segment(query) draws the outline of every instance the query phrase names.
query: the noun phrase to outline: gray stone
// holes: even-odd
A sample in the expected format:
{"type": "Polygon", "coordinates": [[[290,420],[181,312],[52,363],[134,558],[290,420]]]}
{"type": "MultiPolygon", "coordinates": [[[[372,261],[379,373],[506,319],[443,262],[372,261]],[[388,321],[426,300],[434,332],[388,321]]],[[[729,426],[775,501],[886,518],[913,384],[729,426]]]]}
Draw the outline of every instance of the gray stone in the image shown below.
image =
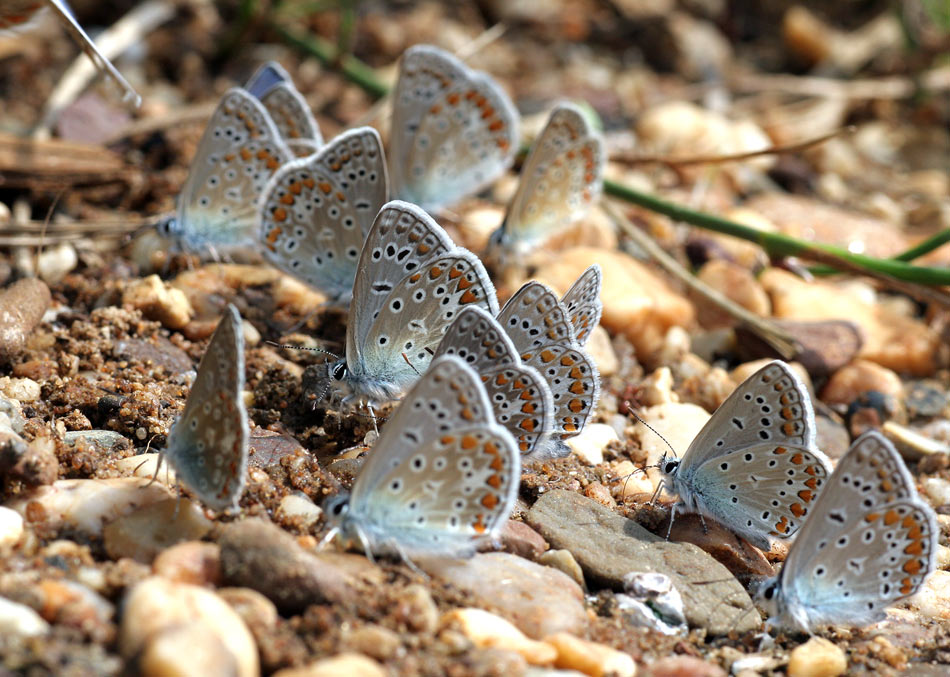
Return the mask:
{"type": "Polygon", "coordinates": [[[110,449],[129,441],[126,437],[117,432],[109,430],[83,430],[79,431],[67,431],[64,435],[64,443],[70,445],[74,445],[79,439],[84,438],[89,442],[95,444],[104,449],[110,449]]]}
{"type": "Polygon", "coordinates": [[[631,571],[664,573],[670,577],[683,598],[686,618],[690,626],[703,628],[713,635],[720,635],[735,630],[739,633],[760,628],[761,619],[746,591],[726,568],[700,549],[690,544],[669,542],[650,533],[634,522],[579,494],[563,490],[555,490],[541,496],[528,513],[526,519],[553,547],[570,550],[583,569],[589,585],[600,585],[621,591],[624,576],[631,571]]]}
{"type": "Polygon", "coordinates": [[[218,541],[221,551],[221,575],[228,585],[246,587],[256,590],[272,601],[283,613],[298,613],[309,605],[330,602],[341,603],[355,600],[357,594],[348,581],[345,571],[307,551],[291,536],[275,525],[258,519],[250,519],[223,526],[218,541]]]}
{"type": "Polygon", "coordinates": [[[508,553],[499,552],[479,554],[467,560],[433,559],[417,559],[416,563],[433,577],[462,589],[473,598],[474,604],[494,611],[511,622],[531,638],[538,639],[562,631],[582,636],[588,623],[583,592],[578,584],[564,573],[508,553]]]}

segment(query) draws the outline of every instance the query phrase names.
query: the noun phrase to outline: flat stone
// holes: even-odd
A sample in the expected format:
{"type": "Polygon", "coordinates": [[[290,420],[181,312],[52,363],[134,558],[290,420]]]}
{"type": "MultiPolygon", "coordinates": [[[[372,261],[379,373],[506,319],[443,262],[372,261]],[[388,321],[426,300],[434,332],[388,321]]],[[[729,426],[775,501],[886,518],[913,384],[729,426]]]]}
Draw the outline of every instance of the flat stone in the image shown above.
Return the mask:
{"type": "Polygon", "coordinates": [[[663,573],[670,577],[683,598],[686,618],[690,626],[703,628],[713,635],[722,635],[734,630],[739,633],[760,628],[761,619],[746,591],[724,566],[693,544],[668,542],[650,533],[631,520],[625,518],[594,501],[567,490],[555,490],[543,495],[528,512],[527,521],[555,548],[570,550],[584,571],[587,583],[622,590],[624,575],[632,571],[663,573]]]}
{"type": "Polygon", "coordinates": [[[168,339],[160,336],[150,340],[131,338],[118,340],[113,348],[114,355],[119,358],[164,368],[171,375],[181,374],[195,369],[195,365],[185,351],[171,343],[168,339]]]}
{"type": "Polygon", "coordinates": [[[548,549],[548,545],[540,535],[528,525],[518,521],[508,520],[503,527],[500,538],[504,550],[529,560],[536,560],[548,549]]]}
{"type": "Polygon", "coordinates": [[[562,631],[578,634],[583,632],[588,622],[582,589],[575,581],[561,572],[507,553],[484,553],[466,560],[424,559],[417,561],[418,565],[435,578],[460,588],[472,597],[476,604],[493,610],[513,623],[528,636],[537,639],[562,631]]]}
{"type": "Polygon", "coordinates": [[[181,542],[200,539],[211,530],[212,524],[197,505],[184,499],[169,499],[143,506],[105,526],[103,533],[106,551],[114,559],[129,557],[143,563],[150,563],[167,548],[181,542]]]}
{"type": "MultiPolygon", "coordinates": [[[[774,571],[762,551],[711,519],[705,519],[705,526],[700,516],[694,513],[680,513],[676,515],[669,537],[671,541],[691,543],[705,551],[725,566],[735,575],[741,577],[758,576],[769,577],[774,575],[774,571]]],[[[658,533],[662,534],[666,533],[668,523],[662,525],[658,533]]]]}

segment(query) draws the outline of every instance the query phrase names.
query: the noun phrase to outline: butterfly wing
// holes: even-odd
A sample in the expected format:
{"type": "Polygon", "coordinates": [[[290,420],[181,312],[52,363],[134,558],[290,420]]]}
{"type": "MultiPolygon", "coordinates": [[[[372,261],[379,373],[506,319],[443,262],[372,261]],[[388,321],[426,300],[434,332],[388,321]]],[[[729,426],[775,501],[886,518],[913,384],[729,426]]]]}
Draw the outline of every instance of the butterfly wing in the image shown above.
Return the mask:
{"type": "Polygon", "coordinates": [[[561,299],[561,303],[564,307],[570,320],[576,341],[582,347],[587,341],[593,328],[599,324],[603,307],[600,295],[602,283],[602,273],[599,264],[594,264],[585,271],[565,294],[561,299]]]}
{"type": "Polygon", "coordinates": [[[508,301],[498,315],[498,321],[507,333],[519,352],[534,351],[546,345],[558,343],[570,344],[574,342],[573,330],[565,308],[551,289],[539,282],[531,281],[523,285],[508,301]]]}
{"type": "Polygon", "coordinates": [[[758,546],[768,548],[769,542],[766,534],[783,539],[791,537],[799,530],[827,482],[831,471],[825,456],[816,450],[789,445],[760,444],[750,446],[709,459],[692,472],[690,490],[705,512],[758,546]]]}
{"type": "Polygon", "coordinates": [[[426,263],[454,250],[455,246],[444,230],[430,216],[417,206],[402,201],[390,201],[380,210],[364,242],[357,268],[353,291],[346,337],[346,360],[351,371],[363,362],[362,351],[369,338],[372,327],[393,289],[403,280],[419,271],[426,263]]]}
{"type": "Polygon", "coordinates": [[[535,369],[522,364],[511,340],[489,313],[475,306],[468,306],[461,311],[444,336],[433,359],[445,354],[455,355],[475,370],[481,379],[493,409],[495,420],[512,434],[522,455],[530,454],[546,442],[553,434],[554,416],[553,399],[548,385],[535,369]]]}
{"type": "Polygon", "coordinates": [[[179,197],[178,210],[178,227],[184,248],[199,251],[208,246],[224,250],[252,244],[258,216],[258,200],[267,182],[282,165],[291,159],[291,153],[281,140],[277,130],[262,104],[243,89],[233,88],[225,94],[210,119],[191,165],[189,175],[179,197]]]}
{"type": "Polygon", "coordinates": [[[265,258],[283,271],[326,293],[332,301],[349,302],[360,252],[373,221],[386,199],[387,183],[384,157],[378,133],[368,126],[342,133],[315,155],[290,162],[281,167],[266,187],[262,199],[259,232],[265,258]]]}
{"type": "Polygon", "coordinates": [[[606,157],[602,135],[591,128],[580,109],[571,104],[564,103],[555,108],[524,164],[519,185],[508,210],[503,228],[502,242],[519,253],[539,243],[558,230],[583,217],[601,195],[606,157]]]}
{"type": "Polygon", "coordinates": [[[532,281],[527,283],[512,296],[498,315],[498,321],[512,340],[524,364],[535,368],[548,383],[554,406],[554,435],[549,444],[539,446],[532,454],[532,458],[549,458],[567,455],[569,449],[560,441],[579,434],[594,410],[599,394],[599,377],[593,361],[575,342],[571,325],[566,310],[552,290],[540,283],[532,281]]]}
{"type": "Polygon", "coordinates": [[[721,455],[756,445],[769,445],[801,448],[816,454],[814,413],[806,386],[788,365],[780,361],[774,361],[767,364],[740,384],[715,412],[690,445],[683,457],[679,472],[689,475],[691,469],[721,455]]]}
{"type": "Polygon", "coordinates": [[[288,72],[276,61],[268,61],[261,65],[249,79],[244,86],[244,89],[256,98],[261,99],[266,94],[275,86],[281,83],[288,82],[293,82],[288,72]]]}
{"type": "Polygon", "coordinates": [[[395,196],[418,204],[429,210],[454,203],[465,196],[476,192],[496,178],[509,167],[518,148],[518,115],[509,98],[496,82],[484,74],[470,69],[453,56],[432,46],[418,45],[407,50],[402,59],[394,97],[392,132],[390,142],[392,187],[395,196]]]}
{"type": "Polygon", "coordinates": [[[385,539],[395,540],[405,553],[444,552],[459,555],[470,553],[478,541],[495,536],[513,507],[520,478],[520,457],[509,433],[492,421],[491,408],[477,375],[457,357],[448,355],[439,358],[406,396],[381,434],[355,483],[350,499],[350,516],[375,546],[385,539]]]}
{"type": "Polygon", "coordinates": [[[913,480],[893,446],[875,430],[860,437],[841,460],[793,545],[781,573],[781,597],[788,610],[807,620],[809,627],[826,623],[870,623],[882,618],[886,607],[919,590],[927,576],[934,569],[938,530],[933,510],[917,495],[913,480]]]}
{"type": "Polygon", "coordinates": [[[138,108],[141,104],[141,97],[105,56],[98,49],[95,44],[76,20],[68,6],[63,0],[48,0],[49,4],[60,18],[63,24],[100,72],[113,80],[123,92],[122,102],[129,104],[133,108],[138,108]]]}
{"type": "Polygon", "coordinates": [[[212,338],[198,368],[197,375],[181,415],[172,428],[165,456],[182,482],[198,495],[201,501],[213,509],[220,510],[236,506],[244,487],[248,452],[248,420],[242,397],[245,379],[244,340],[240,316],[234,305],[229,305],[212,338]]]}
{"type": "Polygon", "coordinates": [[[349,364],[355,377],[391,383],[397,393],[413,382],[428,366],[437,347],[449,326],[462,308],[473,305],[494,313],[497,309],[494,288],[480,260],[465,249],[456,247],[443,256],[427,261],[417,271],[406,276],[390,289],[362,345],[359,364],[349,364]]]}
{"type": "Polygon", "coordinates": [[[281,137],[287,145],[294,149],[301,148],[303,152],[313,153],[323,145],[323,139],[317,122],[307,102],[290,81],[285,81],[272,86],[260,99],[274,122],[281,137]]]}

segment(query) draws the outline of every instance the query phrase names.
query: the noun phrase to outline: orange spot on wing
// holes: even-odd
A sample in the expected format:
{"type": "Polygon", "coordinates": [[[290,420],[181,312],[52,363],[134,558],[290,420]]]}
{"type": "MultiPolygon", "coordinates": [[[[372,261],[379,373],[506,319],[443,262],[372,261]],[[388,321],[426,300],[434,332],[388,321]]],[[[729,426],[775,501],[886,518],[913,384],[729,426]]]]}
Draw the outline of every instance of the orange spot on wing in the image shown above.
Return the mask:
{"type": "Polygon", "coordinates": [[[790,510],[794,516],[798,517],[802,517],[806,512],[803,506],[799,503],[795,503],[790,506],[790,510]]]}

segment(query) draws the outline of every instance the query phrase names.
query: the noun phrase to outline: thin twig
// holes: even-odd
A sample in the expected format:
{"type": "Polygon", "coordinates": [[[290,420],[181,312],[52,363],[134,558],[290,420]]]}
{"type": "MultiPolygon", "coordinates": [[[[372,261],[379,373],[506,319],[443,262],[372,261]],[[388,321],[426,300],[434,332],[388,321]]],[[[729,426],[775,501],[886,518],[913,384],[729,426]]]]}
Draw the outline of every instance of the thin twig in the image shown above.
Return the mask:
{"type": "Polygon", "coordinates": [[[754,314],[703,282],[691,274],[644,232],[634,226],[618,208],[605,198],[601,203],[607,213],[618,225],[625,235],[629,237],[665,270],[691,289],[704,297],[732,316],[776,350],[785,359],[792,359],[800,350],[798,344],[792,336],[771,321],[754,314]]]}
{"type": "Polygon", "coordinates": [[[752,159],[759,157],[779,154],[800,152],[843,134],[852,134],[858,129],[854,126],[847,126],[812,139],[797,143],[784,146],[774,146],[764,149],[742,153],[713,156],[702,156],[679,158],[672,158],[660,156],[639,156],[634,154],[621,152],[610,156],[611,161],[630,166],[646,164],[660,164],[672,167],[680,167],[701,164],[721,164],[752,159]]]}

